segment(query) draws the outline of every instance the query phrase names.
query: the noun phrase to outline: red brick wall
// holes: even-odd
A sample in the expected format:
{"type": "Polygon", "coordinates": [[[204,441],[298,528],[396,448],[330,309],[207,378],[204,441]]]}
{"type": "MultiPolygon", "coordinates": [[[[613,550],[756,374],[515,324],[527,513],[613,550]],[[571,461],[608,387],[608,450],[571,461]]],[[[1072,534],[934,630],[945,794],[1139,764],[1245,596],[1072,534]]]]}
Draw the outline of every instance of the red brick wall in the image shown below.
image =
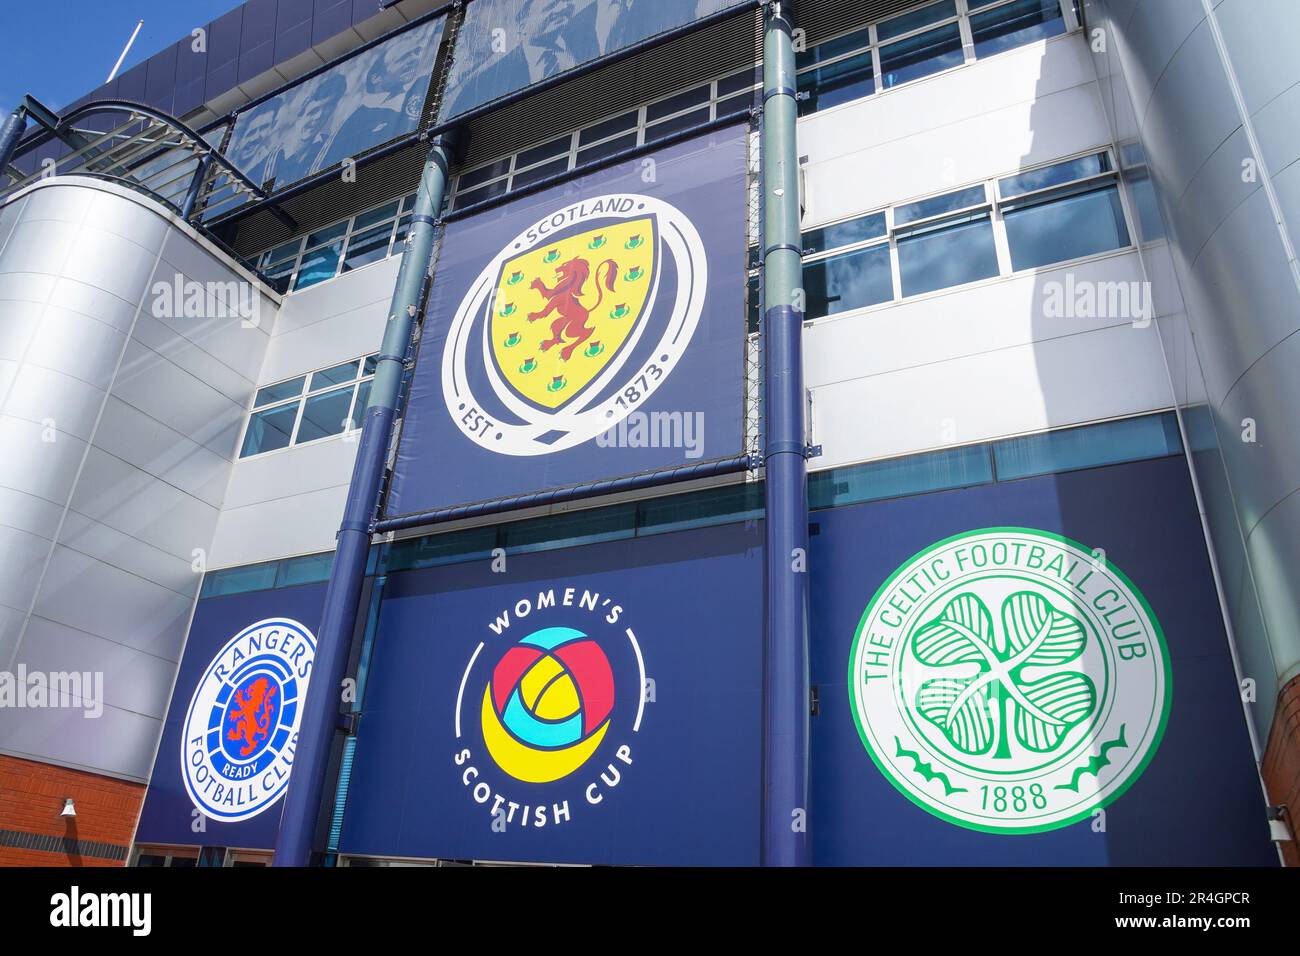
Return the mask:
{"type": "MultiPolygon", "coordinates": [[[[0,830],[64,838],[125,848],[129,845],[145,792],[145,786],[98,775],[0,755],[0,830]],[[66,797],[74,799],[76,818],[62,818],[60,814],[66,797]]],[[[0,866],[122,866],[125,861],[97,856],[86,850],[79,853],[69,853],[63,850],[51,851],[0,845],[0,866]]]]}
{"type": "MultiPolygon", "coordinates": [[[[1262,767],[1262,774],[1270,804],[1286,806],[1288,813],[1287,821],[1294,837],[1300,827],[1300,676],[1285,685],[1280,693],[1274,722],[1270,732],[1262,767]]],[[[1300,847],[1295,840],[1280,845],[1287,865],[1300,867],[1300,847]]]]}

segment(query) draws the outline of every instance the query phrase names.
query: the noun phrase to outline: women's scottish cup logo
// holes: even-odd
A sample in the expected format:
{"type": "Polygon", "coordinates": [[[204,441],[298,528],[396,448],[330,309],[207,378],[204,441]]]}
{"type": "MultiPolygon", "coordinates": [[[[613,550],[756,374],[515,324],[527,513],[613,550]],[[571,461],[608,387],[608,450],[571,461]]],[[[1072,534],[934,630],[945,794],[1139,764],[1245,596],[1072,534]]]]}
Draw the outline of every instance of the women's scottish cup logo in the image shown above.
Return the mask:
{"type": "Polygon", "coordinates": [[[633,744],[645,714],[646,669],[638,636],[624,618],[624,608],[612,597],[580,587],[558,587],[525,594],[485,622],[489,636],[474,648],[462,677],[454,714],[456,747],[452,762],[471,800],[485,810],[485,823],[496,830],[561,825],[614,796],[635,763],[633,744]]]}
{"type": "Polygon", "coordinates": [[[896,788],[924,809],[958,826],[998,833],[1030,833],[1056,829],[1083,819],[1120,797],[1151,761],[1162,737],[1171,702],[1168,653],[1158,621],[1143,596],[1120,570],[1078,543],[1041,530],[992,527],[951,537],[912,557],[881,587],[861,619],[849,658],[849,691],[859,732],[872,759],[896,788]]]}
{"type": "Polygon", "coordinates": [[[515,779],[532,783],[544,783],[565,777],[583,765],[601,743],[609,727],[609,716],[614,704],[614,683],[609,661],[599,646],[582,632],[569,627],[548,627],[530,634],[505,653],[493,671],[482,701],[482,727],[486,746],[496,763],[515,779]]]}
{"type": "Polygon", "coordinates": [[[232,638],[213,659],[197,684],[186,716],[181,745],[181,773],[190,798],[206,817],[223,822],[236,822],[253,818],[277,801],[287,787],[301,716],[301,704],[308,686],[316,643],[314,635],[298,621],[272,618],[251,625],[232,638]]]}

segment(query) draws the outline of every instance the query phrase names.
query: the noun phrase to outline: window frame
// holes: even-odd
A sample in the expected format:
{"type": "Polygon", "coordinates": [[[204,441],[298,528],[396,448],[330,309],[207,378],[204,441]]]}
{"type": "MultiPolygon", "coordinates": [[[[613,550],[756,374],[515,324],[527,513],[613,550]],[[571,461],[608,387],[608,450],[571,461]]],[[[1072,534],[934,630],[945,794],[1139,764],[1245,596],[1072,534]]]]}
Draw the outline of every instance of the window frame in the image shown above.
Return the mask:
{"type": "Polygon", "coordinates": [[[245,461],[283,453],[295,448],[307,447],[328,441],[343,439],[356,435],[361,428],[364,409],[357,409],[357,401],[362,385],[374,382],[374,368],[367,372],[367,364],[377,357],[377,352],[323,366],[257,387],[250,398],[241,430],[235,462],[245,461]],[[335,433],[300,442],[298,438],[308,400],[346,388],[351,388],[347,419],[353,426],[335,433]],[[288,443],[282,447],[245,454],[244,449],[250,427],[256,415],[285,409],[297,403],[288,443]],[[304,378],[303,387],[296,396],[259,407],[254,405],[258,393],[264,389],[281,383],[294,381],[299,378],[304,378]],[[351,363],[357,362],[357,374],[350,380],[325,385],[312,389],[312,379],[316,374],[351,363]]]}

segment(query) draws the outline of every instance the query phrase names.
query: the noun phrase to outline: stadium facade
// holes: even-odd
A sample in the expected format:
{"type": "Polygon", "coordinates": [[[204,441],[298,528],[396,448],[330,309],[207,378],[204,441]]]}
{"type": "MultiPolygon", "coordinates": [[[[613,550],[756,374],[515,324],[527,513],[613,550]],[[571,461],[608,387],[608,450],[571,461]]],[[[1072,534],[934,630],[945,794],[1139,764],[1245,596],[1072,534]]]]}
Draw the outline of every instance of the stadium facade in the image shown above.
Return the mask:
{"type": "Polygon", "coordinates": [[[330,864],[1296,865],[1300,779],[1300,280],[1300,28],[1286,0],[803,0],[799,5],[718,0],[252,0],[56,113],[28,97],[0,133],[0,733],[0,864],[148,866],[330,864]]]}

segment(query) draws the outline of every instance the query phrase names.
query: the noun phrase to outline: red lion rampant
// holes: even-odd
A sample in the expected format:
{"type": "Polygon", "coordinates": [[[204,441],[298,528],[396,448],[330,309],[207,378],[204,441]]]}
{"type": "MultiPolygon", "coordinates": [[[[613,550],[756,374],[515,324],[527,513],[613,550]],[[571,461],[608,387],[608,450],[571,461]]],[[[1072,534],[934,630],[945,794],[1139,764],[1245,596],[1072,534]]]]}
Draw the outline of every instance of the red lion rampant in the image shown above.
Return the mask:
{"type": "Polygon", "coordinates": [[[528,313],[527,318],[530,323],[545,317],[553,311],[559,315],[551,325],[551,338],[539,343],[543,352],[567,339],[574,339],[561,350],[561,359],[567,362],[574,351],[594,333],[595,329],[587,324],[590,314],[600,307],[605,289],[614,291],[618,265],[613,259],[604,260],[596,268],[598,299],[589,310],[579,302],[591,272],[588,260],[576,257],[555,268],[559,280],[554,288],[548,287],[540,277],[533,280],[531,287],[540,292],[548,301],[541,310],[528,313]],[[608,266],[603,287],[600,281],[600,268],[608,266]]]}
{"type": "Polygon", "coordinates": [[[264,738],[268,732],[273,701],[278,689],[266,677],[255,680],[246,694],[242,691],[236,692],[236,705],[227,718],[234,726],[227,731],[227,739],[233,741],[242,739],[244,743],[239,750],[240,757],[248,756],[257,746],[259,738],[264,738]]]}

